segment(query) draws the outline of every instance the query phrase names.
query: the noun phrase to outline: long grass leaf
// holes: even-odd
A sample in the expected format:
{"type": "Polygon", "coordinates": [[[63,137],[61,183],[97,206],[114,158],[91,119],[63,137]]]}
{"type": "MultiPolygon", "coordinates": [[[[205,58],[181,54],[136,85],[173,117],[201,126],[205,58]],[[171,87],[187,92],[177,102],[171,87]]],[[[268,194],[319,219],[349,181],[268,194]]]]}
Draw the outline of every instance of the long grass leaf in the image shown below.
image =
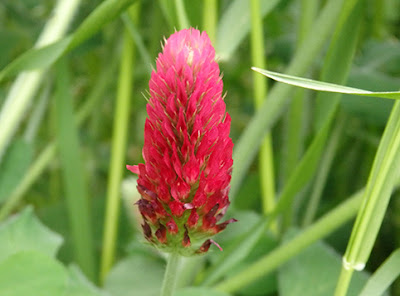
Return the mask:
{"type": "Polygon", "coordinates": [[[92,280],[95,279],[95,260],[92,239],[92,233],[89,209],[88,190],[85,178],[83,164],[81,159],[78,136],[78,132],[75,124],[71,97],[69,94],[69,80],[67,68],[65,61],[61,60],[57,68],[57,73],[56,114],[57,138],[60,157],[63,173],[64,186],[71,233],[73,241],[75,259],[82,269],[92,280]]]}
{"type": "Polygon", "coordinates": [[[361,89],[345,86],[304,78],[294,76],[275,72],[261,69],[254,67],[252,69],[257,72],[268,77],[277,81],[285,83],[291,85],[319,91],[330,92],[345,94],[359,95],[363,96],[372,97],[377,97],[391,99],[400,99],[400,91],[376,92],[361,89]]]}
{"type": "Polygon", "coordinates": [[[379,296],[383,294],[387,290],[394,280],[400,276],[400,249],[395,250],[385,261],[374,273],[369,279],[367,283],[364,287],[359,296],[379,296]]]}

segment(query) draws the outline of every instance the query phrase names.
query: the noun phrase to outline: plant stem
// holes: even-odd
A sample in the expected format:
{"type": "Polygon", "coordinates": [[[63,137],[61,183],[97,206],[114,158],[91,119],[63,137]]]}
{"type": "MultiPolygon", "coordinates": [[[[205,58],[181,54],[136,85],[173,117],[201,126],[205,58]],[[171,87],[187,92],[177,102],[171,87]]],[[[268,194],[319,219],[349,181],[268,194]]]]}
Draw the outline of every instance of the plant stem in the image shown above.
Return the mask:
{"type": "Polygon", "coordinates": [[[337,148],[344,126],[344,120],[340,117],[337,123],[334,127],[321,160],[320,164],[319,169],[316,175],[315,182],[311,196],[307,206],[303,220],[303,227],[310,225],[314,219],[319,205],[323,190],[326,183],[327,179],[337,148]]]}
{"type": "Polygon", "coordinates": [[[207,33],[212,43],[215,44],[216,40],[216,35],[217,13],[218,10],[217,5],[217,1],[215,0],[204,0],[203,5],[203,28],[207,33]]]}
{"type": "MultiPolygon", "coordinates": [[[[262,196],[263,214],[268,214],[275,208],[275,184],[273,159],[272,138],[270,133],[266,134],[260,151],[259,158],[260,177],[262,196]]],[[[251,48],[252,64],[257,67],[265,68],[264,43],[262,21],[260,2],[259,0],[250,1],[251,15],[251,48]]],[[[253,71],[253,78],[255,106],[257,110],[260,108],[267,94],[267,83],[266,78],[253,71]]],[[[276,231],[276,223],[275,228],[276,231]]]]}
{"type": "Polygon", "coordinates": [[[183,0],[175,0],[175,7],[178,20],[179,28],[182,29],[188,29],[190,26],[189,20],[187,16],[183,0]]]}
{"type": "Polygon", "coordinates": [[[299,253],[314,242],[325,237],[341,226],[355,216],[361,203],[362,192],[358,192],[306,229],[291,240],[285,243],[247,267],[238,273],[228,278],[214,287],[218,290],[223,291],[228,293],[232,293],[239,290],[253,282],[262,276],[268,274],[299,253]]]}
{"type": "MultiPolygon", "coordinates": [[[[117,237],[120,203],[120,188],[124,168],[127,137],[129,118],[130,105],[134,56],[134,46],[133,41],[129,34],[128,29],[125,29],[124,36],[124,43],[120,67],[119,81],[117,93],[117,99],[114,118],[110,165],[110,170],[107,189],[107,196],[104,231],[103,242],[103,248],[101,260],[100,281],[103,282],[114,261],[115,253],[115,248],[117,237]]],[[[139,11],[136,5],[132,7],[135,20],[139,11]]]]}
{"type": "MultiPolygon", "coordinates": [[[[4,220],[15,208],[22,199],[24,195],[39,177],[55,157],[57,145],[55,141],[52,141],[45,147],[36,159],[30,166],[23,178],[15,188],[13,192],[9,196],[7,200],[1,208],[0,211],[0,221],[4,220]]],[[[98,80],[92,90],[87,99],[76,115],[76,122],[79,127],[84,121],[98,105],[98,102],[105,90],[112,80],[111,77],[114,74],[116,66],[115,58],[113,56],[110,63],[105,67],[107,70],[101,73],[98,80]]]]}
{"type": "Polygon", "coordinates": [[[342,266],[341,272],[339,277],[339,281],[337,286],[335,292],[334,296],[346,296],[349,285],[351,280],[352,274],[354,270],[352,269],[347,269],[342,266]]]}
{"type": "MultiPolygon", "coordinates": [[[[0,113],[0,125],[2,128],[0,135],[0,164],[5,150],[32,102],[44,76],[45,69],[20,73],[11,87],[0,113]]],[[[49,19],[34,47],[41,47],[49,44],[57,40],[64,35],[79,5],[80,0],[59,0],[54,10],[53,17],[49,19]]]]}
{"type": "Polygon", "coordinates": [[[178,276],[178,269],[181,257],[178,253],[170,253],[167,263],[161,290],[161,296],[172,296],[175,288],[176,283],[178,276]]]}
{"type": "MultiPolygon", "coordinates": [[[[233,200],[239,189],[241,182],[247,173],[247,170],[255,156],[264,134],[270,130],[272,126],[280,116],[285,109],[290,98],[289,94],[292,89],[290,85],[278,84],[269,92],[269,99],[265,101],[246,128],[235,147],[233,157],[235,165],[234,171],[233,169],[230,196],[231,200],[233,200]]],[[[329,0],[325,5],[314,25],[307,36],[302,45],[296,53],[286,72],[291,75],[302,75],[310,66],[314,62],[316,57],[333,30],[338,18],[342,18],[341,14],[348,16],[348,11],[342,10],[345,0],[329,0]]]]}

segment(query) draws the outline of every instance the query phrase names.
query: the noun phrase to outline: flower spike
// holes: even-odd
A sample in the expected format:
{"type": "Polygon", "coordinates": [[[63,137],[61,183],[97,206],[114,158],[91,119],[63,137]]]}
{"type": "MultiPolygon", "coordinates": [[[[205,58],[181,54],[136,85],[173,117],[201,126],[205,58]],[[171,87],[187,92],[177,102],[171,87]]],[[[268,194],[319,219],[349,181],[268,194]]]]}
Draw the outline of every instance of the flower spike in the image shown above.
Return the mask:
{"type": "Polygon", "coordinates": [[[228,224],[237,221],[233,219],[217,224],[225,213],[229,205],[229,192],[233,161],[232,156],[233,143],[229,136],[231,119],[227,111],[222,93],[223,85],[218,64],[215,59],[215,51],[206,33],[192,28],[176,32],[167,39],[156,61],[156,69],[152,72],[149,87],[150,97],[147,106],[148,117],[145,124],[143,155],[144,164],[134,165],[127,165],[127,169],[139,176],[137,188],[142,197],[137,204],[144,220],[143,229],[145,237],[150,243],[167,252],[175,252],[185,255],[190,255],[207,252],[212,243],[222,250],[210,237],[225,229],[228,224]]]}

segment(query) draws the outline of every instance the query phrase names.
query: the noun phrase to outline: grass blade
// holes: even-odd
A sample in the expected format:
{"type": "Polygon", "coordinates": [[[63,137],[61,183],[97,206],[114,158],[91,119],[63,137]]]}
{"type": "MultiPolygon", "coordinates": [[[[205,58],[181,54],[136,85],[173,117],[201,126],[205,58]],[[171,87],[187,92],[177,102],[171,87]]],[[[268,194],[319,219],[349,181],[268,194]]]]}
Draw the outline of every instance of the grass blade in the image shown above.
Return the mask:
{"type": "Polygon", "coordinates": [[[400,249],[395,250],[375,272],[369,279],[367,283],[364,287],[359,296],[378,296],[383,294],[400,274],[400,249]]]}
{"type": "Polygon", "coordinates": [[[69,94],[69,80],[67,68],[65,61],[61,61],[57,68],[57,75],[56,112],[57,138],[63,174],[64,186],[71,233],[74,247],[74,253],[76,261],[88,277],[95,280],[95,263],[91,224],[89,212],[88,188],[85,179],[83,164],[81,159],[79,146],[78,133],[75,123],[71,98],[69,94]]]}
{"type": "Polygon", "coordinates": [[[270,71],[252,67],[253,70],[259,73],[277,81],[285,83],[291,85],[319,91],[330,92],[345,94],[359,95],[363,96],[372,97],[377,97],[391,99],[400,99],[400,91],[376,92],[355,88],[324,82],[294,76],[270,71]]]}
{"type": "MultiPolygon", "coordinates": [[[[132,87],[133,68],[135,49],[133,41],[126,28],[123,36],[124,44],[121,60],[116,103],[114,114],[113,130],[109,176],[107,190],[107,196],[102,257],[100,275],[101,282],[103,282],[114,261],[119,217],[120,201],[121,201],[120,192],[122,177],[126,162],[125,160],[130,108],[131,93],[132,87]]],[[[139,6],[134,6],[129,12],[136,21],[139,15],[139,6]]]]}

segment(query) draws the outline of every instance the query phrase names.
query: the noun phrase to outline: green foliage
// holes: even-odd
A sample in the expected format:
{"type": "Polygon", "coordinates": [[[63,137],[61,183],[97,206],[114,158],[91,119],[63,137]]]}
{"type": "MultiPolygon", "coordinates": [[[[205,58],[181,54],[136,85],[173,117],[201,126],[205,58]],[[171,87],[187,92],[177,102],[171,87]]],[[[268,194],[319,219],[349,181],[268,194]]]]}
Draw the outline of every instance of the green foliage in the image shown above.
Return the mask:
{"type": "MultiPolygon", "coordinates": [[[[231,187],[231,206],[225,219],[233,217],[239,220],[214,238],[225,251],[212,246],[207,255],[184,260],[178,271],[176,296],[208,295],[212,296],[331,295],[337,285],[341,262],[357,212],[361,216],[353,229],[360,237],[349,242],[357,264],[359,256],[366,265],[366,272],[354,272],[347,295],[377,295],[381,294],[400,295],[398,276],[400,237],[398,195],[389,201],[390,194],[397,189],[399,138],[398,104],[400,79],[399,4],[396,0],[260,1],[259,14],[262,28],[252,29],[251,5],[245,0],[203,2],[187,0],[138,1],[135,14],[130,8],[135,0],[78,1],[79,9],[67,25],[68,31],[54,42],[38,49],[34,45],[43,28],[50,25],[54,1],[25,1],[3,0],[0,5],[0,149],[4,152],[0,165],[0,295],[35,295],[98,296],[159,295],[166,263],[161,255],[142,243],[141,220],[132,198],[128,197],[121,210],[119,204],[122,178],[132,175],[124,169],[124,164],[142,163],[143,128],[149,77],[164,37],[183,27],[207,28],[215,46],[223,76],[226,107],[232,118],[231,134],[234,144],[234,165],[231,187]],[[262,169],[255,157],[266,134],[270,134],[274,167],[268,177],[273,183],[277,195],[275,207],[267,217],[262,209],[262,169]],[[96,259],[106,255],[103,251],[105,240],[116,249],[108,253],[109,262],[115,262],[108,273],[109,265],[101,274],[96,259]],[[11,92],[14,77],[41,73],[35,81],[11,92]],[[267,85],[267,99],[258,94],[261,105],[258,110],[254,103],[254,91],[263,87],[267,85]],[[251,34],[263,43],[251,54],[251,34]],[[250,70],[266,61],[267,66],[257,70],[278,83],[250,70]],[[115,230],[115,237],[103,228],[107,223],[115,230]],[[123,31],[130,47],[122,49],[123,31]],[[48,93],[48,100],[40,100],[36,93],[48,93]],[[312,90],[294,92],[294,85],[312,90]],[[44,116],[33,114],[39,104],[44,116]],[[259,79],[257,88],[252,85],[253,75],[259,79]],[[107,194],[115,201],[112,205],[106,203],[107,194]],[[30,98],[21,102],[21,90],[30,98]],[[107,210],[114,214],[105,224],[107,210]],[[125,104],[121,104],[122,90],[126,95],[125,104]],[[121,65],[120,75],[116,75],[117,65],[121,65]],[[37,211],[43,223],[35,216],[33,208],[37,211]],[[303,228],[298,224],[308,216],[303,228]],[[257,65],[250,61],[257,55],[257,65]],[[295,235],[287,230],[297,228],[295,235]]],[[[351,272],[341,276],[337,295],[344,295],[351,272]]],[[[136,192],[134,181],[126,192],[136,192]]]]}

